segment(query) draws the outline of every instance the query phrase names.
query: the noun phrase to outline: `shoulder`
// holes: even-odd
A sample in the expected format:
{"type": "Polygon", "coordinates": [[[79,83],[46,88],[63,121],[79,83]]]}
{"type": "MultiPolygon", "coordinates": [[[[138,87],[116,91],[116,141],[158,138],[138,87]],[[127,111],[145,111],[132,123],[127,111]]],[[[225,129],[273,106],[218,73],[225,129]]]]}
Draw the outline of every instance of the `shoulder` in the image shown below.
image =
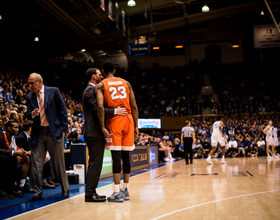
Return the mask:
{"type": "MultiPolygon", "coordinates": [[[[104,84],[105,83],[101,82],[99,83],[95,86],[95,90],[103,89],[104,88],[104,84]]],[[[105,78],[105,80],[106,80],[106,79],[105,78]]],[[[103,81],[104,81],[104,80],[103,79],[103,81]]]]}
{"type": "Polygon", "coordinates": [[[60,92],[60,91],[57,87],[53,87],[45,86],[45,91],[50,92],[60,92]]]}

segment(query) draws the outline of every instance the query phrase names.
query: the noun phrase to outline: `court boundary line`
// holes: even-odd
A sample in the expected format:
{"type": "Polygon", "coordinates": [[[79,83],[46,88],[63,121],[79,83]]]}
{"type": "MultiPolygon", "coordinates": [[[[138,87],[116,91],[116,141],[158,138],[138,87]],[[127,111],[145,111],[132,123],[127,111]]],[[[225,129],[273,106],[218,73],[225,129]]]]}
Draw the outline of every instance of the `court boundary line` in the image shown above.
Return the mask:
{"type": "Polygon", "coordinates": [[[194,208],[205,205],[218,202],[232,199],[243,197],[255,195],[268,193],[275,192],[279,192],[280,190],[274,190],[270,191],[266,191],[254,193],[241,195],[232,197],[225,198],[223,199],[215,200],[199,204],[191,206],[185,208],[170,212],[154,218],[150,219],[151,220],[155,220],[160,219],[167,216],[183,211],[193,208],[194,208]]]}
{"type": "MultiPolygon", "coordinates": [[[[41,209],[46,208],[53,205],[63,202],[64,202],[71,199],[76,197],[81,196],[86,193],[81,193],[81,194],[71,197],[68,198],[60,201],[56,202],[53,203],[36,209],[25,212],[18,215],[13,216],[9,218],[4,219],[7,220],[8,220],[16,218],[32,212],[37,211],[41,209]]],[[[169,165],[177,163],[181,161],[182,160],[179,160],[171,163],[167,163],[163,166],[157,168],[155,169],[159,169],[165,167],[167,166],[165,165],[169,165]]],[[[153,170],[149,170],[142,173],[138,174],[137,174],[131,177],[130,178],[130,179],[137,176],[144,174],[145,174],[152,171],[153,170]]],[[[112,183],[98,188],[96,189],[100,189],[111,185],[114,183],[112,183]]]]}

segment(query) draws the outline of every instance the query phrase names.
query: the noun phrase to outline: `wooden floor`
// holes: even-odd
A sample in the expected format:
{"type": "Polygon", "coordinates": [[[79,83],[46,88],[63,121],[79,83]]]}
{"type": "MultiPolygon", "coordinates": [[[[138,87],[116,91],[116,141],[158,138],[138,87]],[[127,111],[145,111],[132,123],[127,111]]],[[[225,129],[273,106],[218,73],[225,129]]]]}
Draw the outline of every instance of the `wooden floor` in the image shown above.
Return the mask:
{"type": "MultiPolygon", "coordinates": [[[[50,220],[61,219],[106,219],[110,220],[137,219],[189,219],[194,220],[227,219],[246,220],[250,219],[254,220],[261,219],[280,219],[280,159],[276,160],[268,160],[264,157],[258,158],[235,158],[227,159],[227,164],[221,164],[219,159],[213,159],[213,165],[208,165],[204,159],[196,159],[192,165],[185,165],[184,161],[175,162],[163,167],[132,177],[129,189],[131,200],[123,203],[85,203],[83,194],[43,208],[15,217],[15,219],[27,220],[34,219],[46,219],[50,220]]],[[[113,184],[99,189],[98,194],[111,195],[113,188],[113,184]]]]}

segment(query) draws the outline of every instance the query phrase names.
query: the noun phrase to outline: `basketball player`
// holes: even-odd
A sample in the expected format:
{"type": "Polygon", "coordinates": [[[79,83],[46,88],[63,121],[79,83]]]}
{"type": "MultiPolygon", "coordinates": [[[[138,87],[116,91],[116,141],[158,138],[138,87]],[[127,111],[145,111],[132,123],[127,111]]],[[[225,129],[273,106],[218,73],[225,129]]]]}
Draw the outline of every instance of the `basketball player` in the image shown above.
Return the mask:
{"type": "Polygon", "coordinates": [[[221,163],[227,164],[226,163],[225,158],[225,142],[224,135],[222,130],[223,126],[223,121],[222,123],[221,118],[219,115],[217,118],[217,121],[214,122],[213,126],[212,126],[210,131],[211,133],[211,141],[212,149],[209,154],[208,158],[206,160],[208,163],[212,165],[213,164],[211,160],[211,156],[215,153],[217,146],[218,142],[221,146],[222,150],[222,158],[221,163]]]}
{"type": "Polygon", "coordinates": [[[263,133],[266,134],[266,146],[267,158],[269,159],[273,158],[277,158],[279,157],[275,155],[275,148],[274,150],[275,142],[275,136],[274,136],[276,132],[276,138],[277,136],[277,128],[276,130],[273,126],[273,124],[272,120],[269,120],[268,126],[263,130],[263,133]],[[270,156],[269,151],[270,145],[272,149],[272,157],[270,156]]]}
{"type": "Polygon", "coordinates": [[[113,174],[115,186],[115,191],[111,196],[106,199],[110,202],[122,202],[130,199],[128,189],[131,167],[130,162],[129,151],[131,151],[135,148],[134,141],[134,135],[138,136],[139,133],[138,128],[138,110],[131,84],[121,78],[114,77],[115,72],[116,72],[114,64],[108,61],[103,64],[102,72],[105,78],[102,82],[97,85],[95,89],[98,104],[97,111],[101,128],[106,138],[106,148],[111,151],[113,163],[113,174]],[[114,108],[114,106],[122,106],[127,109],[128,114],[124,116],[116,116],[113,118],[108,118],[107,121],[108,131],[105,127],[105,121],[104,106],[110,108],[114,108]],[[124,181],[123,188],[120,190],[121,163],[121,159],[123,163],[123,177],[124,181]]]}

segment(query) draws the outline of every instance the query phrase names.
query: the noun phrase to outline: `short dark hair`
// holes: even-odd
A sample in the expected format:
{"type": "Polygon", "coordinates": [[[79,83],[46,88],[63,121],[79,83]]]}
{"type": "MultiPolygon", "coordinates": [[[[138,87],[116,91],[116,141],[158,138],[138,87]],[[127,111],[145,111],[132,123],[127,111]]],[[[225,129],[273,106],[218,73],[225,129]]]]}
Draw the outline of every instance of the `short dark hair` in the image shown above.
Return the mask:
{"type": "Polygon", "coordinates": [[[110,61],[106,61],[103,65],[102,69],[103,69],[104,72],[108,73],[109,72],[113,72],[115,68],[115,67],[114,63],[110,61]]]}
{"type": "Polygon", "coordinates": [[[10,115],[10,119],[14,119],[15,116],[17,112],[13,112],[13,110],[10,115]]]}
{"type": "Polygon", "coordinates": [[[218,121],[222,119],[222,117],[221,116],[217,116],[216,120],[217,118],[217,122],[218,121]]]}
{"type": "Polygon", "coordinates": [[[90,81],[93,74],[96,74],[97,68],[89,68],[86,72],[86,78],[87,82],[90,81]]]}
{"type": "Polygon", "coordinates": [[[6,130],[8,130],[8,128],[13,126],[13,124],[17,124],[17,122],[13,121],[8,121],[5,126],[6,130]]]}
{"type": "Polygon", "coordinates": [[[33,121],[29,120],[28,120],[24,122],[23,125],[23,131],[27,131],[31,128],[29,127],[32,127],[33,121]]]}
{"type": "Polygon", "coordinates": [[[5,108],[1,110],[1,115],[6,115],[8,113],[7,108],[5,108]]]}

